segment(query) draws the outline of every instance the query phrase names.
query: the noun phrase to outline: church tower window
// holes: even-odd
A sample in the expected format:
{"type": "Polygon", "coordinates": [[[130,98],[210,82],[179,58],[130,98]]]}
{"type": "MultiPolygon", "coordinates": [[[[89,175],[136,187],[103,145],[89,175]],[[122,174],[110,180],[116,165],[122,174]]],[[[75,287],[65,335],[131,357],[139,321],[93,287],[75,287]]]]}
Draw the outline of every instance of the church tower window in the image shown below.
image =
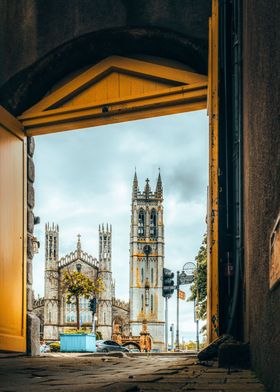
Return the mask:
{"type": "Polygon", "coordinates": [[[144,283],[144,270],[145,269],[141,268],[141,282],[144,283]]]}
{"type": "Polygon", "coordinates": [[[145,227],[145,214],[143,209],[140,209],[138,216],[138,236],[140,237],[144,237],[145,227]]]}
{"type": "Polygon", "coordinates": [[[141,294],[141,311],[145,310],[144,309],[144,296],[145,295],[141,294]]]}
{"type": "Polygon", "coordinates": [[[156,238],[157,226],[157,216],[156,211],[154,208],[151,212],[150,219],[150,236],[154,238],[155,236],[156,238]]]}
{"type": "Polygon", "coordinates": [[[151,282],[153,285],[154,281],[154,270],[155,269],[151,268],[151,282]]]}
{"type": "Polygon", "coordinates": [[[154,298],[152,293],[151,295],[151,312],[153,312],[154,308],[154,298]]]}

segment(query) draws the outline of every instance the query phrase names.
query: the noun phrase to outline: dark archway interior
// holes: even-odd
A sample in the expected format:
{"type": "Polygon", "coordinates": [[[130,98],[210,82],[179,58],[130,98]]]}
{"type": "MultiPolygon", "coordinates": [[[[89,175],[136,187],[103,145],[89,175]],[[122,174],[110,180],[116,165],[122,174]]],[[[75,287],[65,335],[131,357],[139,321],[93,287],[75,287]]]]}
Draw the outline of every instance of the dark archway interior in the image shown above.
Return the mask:
{"type": "Polygon", "coordinates": [[[139,54],[150,56],[155,56],[178,61],[187,65],[197,72],[203,74],[207,74],[207,43],[197,39],[189,39],[166,29],[148,28],[124,29],[120,28],[95,32],[76,38],[58,47],[36,62],[13,77],[0,88],[0,104],[13,114],[17,116],[36,103],[57,83],[68,75],[82,68],[92,65],[109,56],[114,55],[130,56],[139,54]]]}

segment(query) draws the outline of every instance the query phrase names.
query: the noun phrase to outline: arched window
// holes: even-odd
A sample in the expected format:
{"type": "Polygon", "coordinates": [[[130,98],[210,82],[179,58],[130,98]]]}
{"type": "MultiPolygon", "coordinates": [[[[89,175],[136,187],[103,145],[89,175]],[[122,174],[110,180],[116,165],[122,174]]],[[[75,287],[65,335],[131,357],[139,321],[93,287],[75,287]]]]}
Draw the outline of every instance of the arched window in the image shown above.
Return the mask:
{"type": "Polygon", "coordinates": [[[151,282],[153,285],[154,281],[154,270],[155,269],[151,268],[151,282]]]}
{"type": "Polygon", "coordinates": [[[145,269],[141,268],[141,282],[144,283],[144,270],[145,269]]]}
{"type": "Polygon", "coordinates": [[[143,237],[144,237],[145,223],[145,213],[143,209],[140,209],[138,216],[138,236],[143,237]]]}
{"type": "Polygon", "coordinates": [[[152,237],[156,237],[157,229],[157,214],[155,209],[152,209],[150,217],[150,236],[152,237]]]}
{"type": "Polygon", "coordinates": [[[145,295],[141,294],[141,311],[145,310],[144,309],[144,296],[145,295]]]}
{"type": "Polygon", "coordinates": [[[48,314],[48,322],[51,323],[52,322],[51,311],[49,311],[48,314]]]}
{"type": "Polygon", "coordinates": [[[153,312],[154,308],[154,301],[153,294],[151,294],[151,312],[153,312]]]}

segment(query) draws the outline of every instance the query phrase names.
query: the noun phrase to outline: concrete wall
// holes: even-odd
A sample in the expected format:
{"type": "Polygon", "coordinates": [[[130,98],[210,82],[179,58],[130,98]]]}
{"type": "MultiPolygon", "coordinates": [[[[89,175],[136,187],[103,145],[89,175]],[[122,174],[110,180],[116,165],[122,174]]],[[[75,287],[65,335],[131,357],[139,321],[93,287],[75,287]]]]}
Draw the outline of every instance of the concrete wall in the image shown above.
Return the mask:
{"type": "Polygon", "coordinates": [[[243,23],[244,67],[243,83],[244,87],[244,108],[244,202],[246,282],[246,315],[245,326],[246,338],[251,342],[252,362],[259,375],[274,392],[278,392],[280,388],[280,374],[279,370],[280,346],[280,286],[273,291],[269,291],[269,249],[270,235],[275,221],[280,211],[280,78],[279,66],[280,62],[280,52],[279,48],[280,38],[279,22],[280,18],[280,4],[278,0],[266,1],[245,0],[244,5],[243,23]]]}

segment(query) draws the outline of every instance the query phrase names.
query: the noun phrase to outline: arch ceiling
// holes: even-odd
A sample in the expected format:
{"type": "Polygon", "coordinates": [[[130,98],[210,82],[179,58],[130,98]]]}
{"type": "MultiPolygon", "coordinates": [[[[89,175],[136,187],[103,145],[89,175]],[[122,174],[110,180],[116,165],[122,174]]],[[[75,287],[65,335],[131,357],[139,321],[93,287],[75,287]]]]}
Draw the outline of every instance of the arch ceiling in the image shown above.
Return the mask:
{"type": "Polygon", "coordinates": [[[37,104],[26,111],[19,117],[28,135],[36,135],[100,125],[177,113],[201,109],[206,107],[207,91],[207,76],[184,69],[152,62],[118,56],[110,56],[83,72],[52,92],[37,104]]]}

